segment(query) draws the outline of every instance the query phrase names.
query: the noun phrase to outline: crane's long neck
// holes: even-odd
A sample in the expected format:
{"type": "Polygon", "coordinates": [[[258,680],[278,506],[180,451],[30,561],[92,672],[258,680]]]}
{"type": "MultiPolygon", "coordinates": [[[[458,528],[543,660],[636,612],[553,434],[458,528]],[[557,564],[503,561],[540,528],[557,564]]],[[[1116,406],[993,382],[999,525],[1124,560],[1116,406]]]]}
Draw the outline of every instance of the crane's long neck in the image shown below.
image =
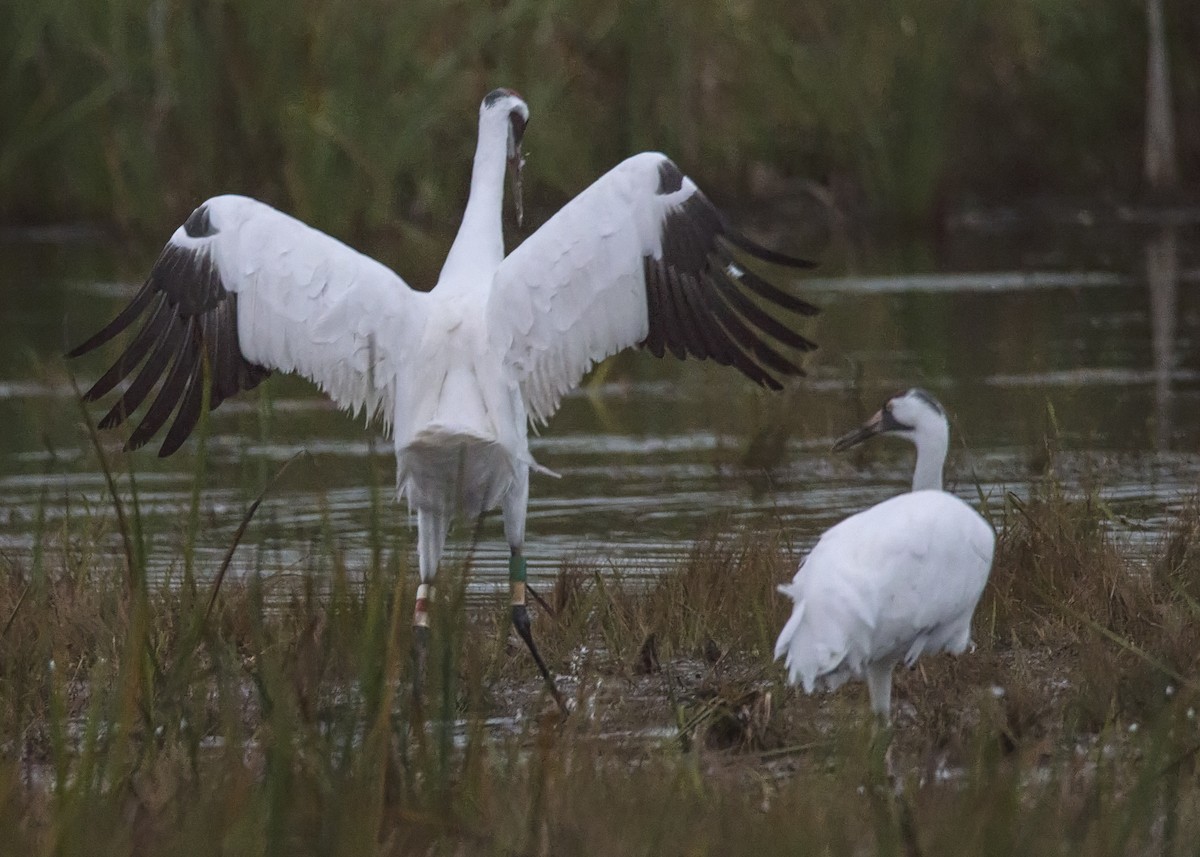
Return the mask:
{"type": "Polygon", "coordinates": [[[438,285],[446,284],[452,288],[460,288],[474,285],[485,286],[490,283],[491,276],[504,257],[503,231],[501,223],[506,165],[508,128],[506,121],[495,121],[497,117],[485,116],[481,118],[479,137],[474,159],[469,197],[459,230],[439,276],[438,285]]]}
{"type": "Polygon", "coordinates": [[[948,449],[948,427],[944,424],[937,428],[933,428],[920,432],[915,439],[917,458],[913,477],[912,490],[943,490],[943,468],[948,449]]]}

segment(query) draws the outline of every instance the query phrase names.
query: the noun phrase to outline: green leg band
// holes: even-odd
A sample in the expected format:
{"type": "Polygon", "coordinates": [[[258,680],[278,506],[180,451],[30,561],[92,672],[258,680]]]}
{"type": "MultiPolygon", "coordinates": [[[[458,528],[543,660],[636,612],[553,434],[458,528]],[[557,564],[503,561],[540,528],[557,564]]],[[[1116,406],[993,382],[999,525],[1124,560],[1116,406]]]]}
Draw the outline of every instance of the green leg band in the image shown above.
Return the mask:
{"type": "Polygon", "coordinates": [[[519,555],[511,555],[509,561],[509,575],[511,595],[511,602],[515,609],[519,606],[523,611],[526,600],[526,561],[524,557],[519,555]]]}

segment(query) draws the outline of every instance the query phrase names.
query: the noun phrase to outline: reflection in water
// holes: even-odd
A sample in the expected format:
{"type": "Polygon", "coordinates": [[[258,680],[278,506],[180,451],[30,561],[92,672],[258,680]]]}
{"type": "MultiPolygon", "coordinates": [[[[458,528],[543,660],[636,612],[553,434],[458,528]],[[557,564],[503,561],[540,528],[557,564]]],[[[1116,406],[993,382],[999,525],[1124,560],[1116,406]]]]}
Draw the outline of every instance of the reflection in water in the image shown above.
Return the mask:
{"type": "Polygon", "coordinates": [[[1179,258],[1176,233],[1174,226],[1164,226],[1157,236],[1147,242],[1145,251],[1147,284],[1149,291],[1153,362],[1155,378],[1155,449],[1166,450],[1170,448],[1173,427],[1172,410],[1172,377],[1175,366],[1175,345],[1178,302],[1179,258]]]}

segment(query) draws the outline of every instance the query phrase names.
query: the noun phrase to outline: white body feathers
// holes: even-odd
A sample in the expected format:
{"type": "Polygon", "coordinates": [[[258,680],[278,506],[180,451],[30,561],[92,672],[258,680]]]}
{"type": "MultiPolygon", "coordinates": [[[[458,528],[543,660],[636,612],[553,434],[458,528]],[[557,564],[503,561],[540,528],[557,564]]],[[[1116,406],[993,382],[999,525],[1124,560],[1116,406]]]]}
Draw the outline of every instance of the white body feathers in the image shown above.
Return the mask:
{"type": "Polygon", "coordinates": [[[776,642],[775,657],[785,659],[789,681],[809,691],[836,688],[850,678],[866,678],[868,664],[881,663],[889,670],[900,660],[910,666],[922,654],[946,651],[959,654],[969,645],[971,617],[988,578],[994,550],[994,532],[982,517],[959,498],[941,491],[926,489],[897,496],[850,517],[825,532],[802,563],[791,583],[778,587],[795,602],[793,613],[776,642]]]}
{"type": "MultiPolygon", "coordinates": [[[[309,377],[342,408],[381,417],[392,432],[398,457],[398,491],[417,507],[453,504],[472,517],[495,505],[532,462],[527,443],[527,419],[549,420],[563,398],[598,360],[645,340],[649,325],[643,257],[661,257],[661,232],[666,216],[697,190],[687,178],[673,195],[654,194],[665,155],[647,152],[625,160],[569,203],[505,259],[486,252],[453,251],[433,291],[415,292],[393,271],[329,236],[254,199],[230,195],[215,197],[204,203],[216,234],[193,239],[181,225],[169,242],[175,247],[210,256],[226,288],[239,296],[237,326],[242,352],[249,362],[309,377]],[[487,458],[489,466],[464,466],[473,479],[451,486],[442,465],[448,446],[487,458]],[[434,449],[440,464],[426,469],[420,462],[434,449]]],[[[469,222],[481,197],[494,196],[491,207],[498,222],[503,175],[503,158],[484,173],[493,181],[474,184],[464,223],[469,222]]]]}

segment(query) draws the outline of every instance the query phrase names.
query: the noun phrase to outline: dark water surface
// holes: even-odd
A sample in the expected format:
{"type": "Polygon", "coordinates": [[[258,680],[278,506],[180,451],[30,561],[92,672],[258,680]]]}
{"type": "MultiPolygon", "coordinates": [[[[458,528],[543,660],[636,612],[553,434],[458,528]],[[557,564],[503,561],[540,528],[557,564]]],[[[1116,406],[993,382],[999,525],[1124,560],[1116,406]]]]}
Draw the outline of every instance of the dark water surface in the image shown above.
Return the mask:
{"type": "MultiPolygon", "coordinates": [[[[898,389],[920,384],[939,396],[953,417],[952,456],[947,472],[955,491],[972,501],[1024,492],[1048,463],[1046,435],[1055,436],[1054,471],[1074,490],[1097,490],[1111,505],[1119,535],[1136,550],[1152,550],[1166,521],[1200,486],[1200,238],[1193,222],[1164,226],[1056,222],[1037,226],[990,217],[952,231],[937,250],[901,242],[865,249],[831,251],[815,275],[795,280],[793,288],[825,309],[806,329],[820,344],[808,377],[780,396],[763,393],[728,369],[627,354],[614,359],[591,385],[571,397],[532,446],[538,461],[563,477],[533,476],[527,548],[533,574],[553,573],[565,562],[601,563],[632,577],[653,574],[713,534],[749,527],[784,533],[799,552],[832,522],[906,488],[913,454],[902,442],[879,442],[851,456],[833,456],[829,444],[898,389]]],[[[0,553],[12,563],[30,563],[39,540],[69,521],[77,534],[112,512],[82,425],[61,352],[96,329],[131,294],[150,258],[129,259],[105,244],[22,240],[0,242],[0,553]]],[[[288,574],[329,567],[323,533],[332,533],[352,572],[368,563],[372,481],[381,486],[384,537],[412,552],[416,528],[391,496],[394,465],[389,443],[333,408],[305,382],[274,377],[261,392],[224,404],[212,417],[202,488],[197,570],[212,574],[248,504],[285,460],[306,449],[267,497],[236,556],[234,573],[288,574]]],[[[135,471],[153,571],[179,574],[199,450],[194,440],[172,459],[158,460],[153,446],[114,461],[135,471]]],[[[504,584],[506,553],[498,518],[491,518],[476,553],[473,589],[484,593],[504,584]]],[[[116,353],[116,347],[71,365],[84,388],[116,353]]],[[[459,557],[469,541],[471,527],[460,525],[451,538],[459,557]]],[[[124,435],[108,434],[114,453],[124,435]]]]}

